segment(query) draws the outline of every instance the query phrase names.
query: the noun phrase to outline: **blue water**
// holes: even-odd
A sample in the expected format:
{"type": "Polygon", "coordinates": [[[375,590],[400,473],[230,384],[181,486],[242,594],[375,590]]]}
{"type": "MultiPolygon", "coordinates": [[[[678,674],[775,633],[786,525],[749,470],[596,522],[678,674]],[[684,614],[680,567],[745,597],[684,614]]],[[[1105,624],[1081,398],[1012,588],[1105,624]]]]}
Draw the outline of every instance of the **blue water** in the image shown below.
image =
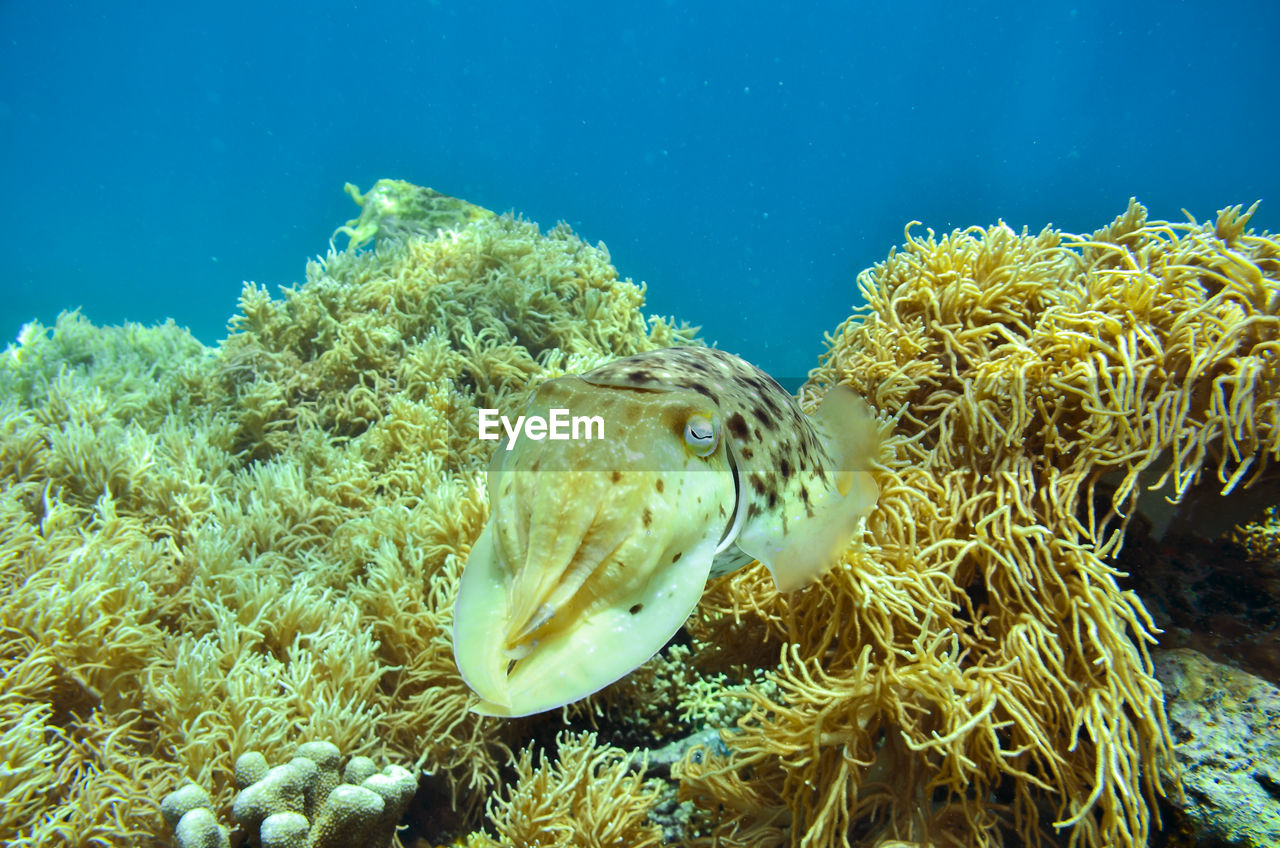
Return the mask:
{"type": "Polygon", "coordinates": [[[0,3],[0,186],[0,341],[33,317],[50,324],[60,309],[80,306],[95,323],[176,319],[208,344],[224,337],[243,279],[273,286],[301,281],[306,258],[324,252],[331,230],[356,212],[341,185],[398,177],[550,225],[564,218],[588,241],[605,240],[621,273],[649,284],[649,309],[702,324],[707,337],[782,376],[803,375],[857,298],[854,276],[901,241],[903,224],[915,218],[938,230],[993,222],[1087,230],[1106,224],[1135,194],[1159,217],[1210,216],[1221,206],[1265,199],[1255,224],[1280,230],[1280,111],[1276,107],[1280,3],[1226,2],[960,4],[935,2],[878,4],[369,2],[75,3],[0,3]]]}

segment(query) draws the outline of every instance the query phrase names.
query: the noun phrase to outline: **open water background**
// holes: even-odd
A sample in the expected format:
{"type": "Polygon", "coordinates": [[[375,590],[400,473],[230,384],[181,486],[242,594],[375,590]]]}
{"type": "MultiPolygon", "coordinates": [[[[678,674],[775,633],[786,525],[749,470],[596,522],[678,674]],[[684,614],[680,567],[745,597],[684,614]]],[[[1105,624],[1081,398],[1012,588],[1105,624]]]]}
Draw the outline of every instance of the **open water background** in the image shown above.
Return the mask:
{"type": "Polygon", "coordinates": [[[605,240],[622,274],[649,284],[649,308],[703,325],[706,337],[787,379],[814,366],[823,338],[857,302],[855,274],[885,256],[912,218],[939,231],[1002,219],[1017,227],[1090,230],[1108,223],[1134,194],[1158,217],[1211,216],[1221,206],[1265,200],[1255,224],[1280,229],[1279,4],[1253,2],[903,3],[293,2],[46,2],[0,2],[0,330],[10,340],[32,317],[51,324],[60,309],[79,307],[96,323],[174,319],[211,345],[223,337],[243,280],[281,286],[301,281],[306,258],[324,252],[331,230],[357,212],[341,189],[346,180],[366,189],[381,176],[407,179],[500,211],[513,209],[547,227],[564,218],[588,241],[605,240]]]}

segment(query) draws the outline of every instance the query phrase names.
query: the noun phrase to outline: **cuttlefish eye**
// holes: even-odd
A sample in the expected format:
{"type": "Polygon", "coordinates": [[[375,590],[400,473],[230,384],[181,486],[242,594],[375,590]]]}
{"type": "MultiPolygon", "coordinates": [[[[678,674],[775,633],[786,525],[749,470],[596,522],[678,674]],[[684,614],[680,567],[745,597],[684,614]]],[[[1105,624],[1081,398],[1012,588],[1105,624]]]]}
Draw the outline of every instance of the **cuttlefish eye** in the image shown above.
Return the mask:
{"type": "Polygon", "coordinates": [[[694,414],[686,421],[684,431],[684,439],[687,446],[694,455],[702,457],[707,456],[714,452],[718,445],[719,437],[719,428],[717,422],[709,416],[702,414],[694,414]]]}

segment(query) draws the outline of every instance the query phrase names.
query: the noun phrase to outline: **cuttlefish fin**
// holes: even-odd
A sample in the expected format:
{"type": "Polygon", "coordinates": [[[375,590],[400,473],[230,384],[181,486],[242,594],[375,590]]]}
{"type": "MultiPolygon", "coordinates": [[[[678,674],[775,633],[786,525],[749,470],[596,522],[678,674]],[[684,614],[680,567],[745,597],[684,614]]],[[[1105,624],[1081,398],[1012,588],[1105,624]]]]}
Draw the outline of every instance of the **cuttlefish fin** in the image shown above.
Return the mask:
{"type": "Polygon", "coordinates": [[[879,452],[878,425],[868,405],[850,388],[840,385],[829,391],[812,421],[821,442],[832,462],[835,475],[834,486],[815,500],[810,510],[792,512],[785,530],[764,539],[745,537],[738,542],[740,547],[757,558],[768,567],[779,590],[785,592],[798,589],[817,579],[841,561],[850,543],[860,532],[864,518],[875,506],[880,492],[870,469],[879,452]]]}
{"type": "Polygon", "coordinates": [[[801,519],[798,524],[802,525],[786,535],[771,562],[766,562],[779,590],[785,592],[796,590],[816,580],[841,561],[850,543],[858,534],[863,518],[875,506],[878,496],[878,488],[869,472],[854,472],[847,492],[842,496],[834,491],[824,498],[812,518],[801,519]]]}
{"type": "Polygon", "coordinates": [[[587,610],[572,626],[552,630],[521,658],[512,658],[503,648],[508,609],[506,582],[487,527],[477,541],[465,568],[455,608],[454,643],[458,666],[466,683],[483,698],[471,711],[484,715],[519,716],[545,711],[584,698],[629,673],[661,650],[692,612],[704,591],[719,534],[713,532],[677,557],[678,563],[655,572],[650,579],[627,595],[587,610]]]}
{"type": "MultiPolygon", "coordinates": [[[[837,385],[824,396],[815,415],[811,420],[827,453],[831,457],[838,475],[869,471],[879,454],[879,425],[867,403],[856,392],[844,385],[837,385]]],[[[847,493],[850,484],[846,482],[840,489],[842,494],[847,493]]],[[[838,481],[849,479],[838,477],[838,481]]]]}

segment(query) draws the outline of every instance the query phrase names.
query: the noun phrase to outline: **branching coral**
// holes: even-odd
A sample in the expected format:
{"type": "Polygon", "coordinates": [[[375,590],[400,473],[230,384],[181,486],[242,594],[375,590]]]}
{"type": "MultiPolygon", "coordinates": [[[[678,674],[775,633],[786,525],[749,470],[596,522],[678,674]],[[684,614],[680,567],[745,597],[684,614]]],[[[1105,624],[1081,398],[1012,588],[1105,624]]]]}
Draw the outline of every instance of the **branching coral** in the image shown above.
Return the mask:
{"type": "MultiPolygon", "coordinates": [[[[1112,558],[1135,511],[1155,503],[1143,486],[1188,502],[1203,480],[1225,493],[1267,474],[1279,446],[1275,352],[1280,339],[1280,242],[1245,230],[1249,213],[1229,208],[1208,224],[1147,222],[1145,210],[1133,202],[1123,217],[1090,237],[1017,234],[1003,226],[916,238],[859,278],[867,308],[840,327],[803,394],[810,403],[832,385],[848,384],[872,401],[886,423],[880,506],[869,521],[869,543],[817,586],[781,599],[755,569],[727,578],[709,596],[695,630],[712,636],[723,615],[756,616],[763,635],[787,643],[776,674],[779,696],[757,695],[755,708],[725,740],[731,755],[683,763],[684,793],[724,812],[707,825],[721,845],[904,843],[969,845],[1042,844],[1048,832],[1064,830],[1071,845],[1146,845],[1170,745],[1161,695],[1147,652],[1154,630],[1139,598],[1119,588],[1112,558]]],[[[1171,516],[1152,514],[1154,530],[1171,516]]]]}
{"type": "Polygon", "coordinates": [[[155,390],[195,361],[211,354],[190,333],[169,321],[153,328],[130,323],[117,327],[98,328],[77,312],[63,313],[51,329],[36,321],[24,326],[17,342],[0,357],[0,396],[12,397],[32,406],[45,407],[49,416],[66,415],[67,411],[50,387],[64,372],[85,380],[105,398],[109,398],[112,409],[126,419],[141,416],[152,421],[164,415],[172,395],[155,390]]]}

